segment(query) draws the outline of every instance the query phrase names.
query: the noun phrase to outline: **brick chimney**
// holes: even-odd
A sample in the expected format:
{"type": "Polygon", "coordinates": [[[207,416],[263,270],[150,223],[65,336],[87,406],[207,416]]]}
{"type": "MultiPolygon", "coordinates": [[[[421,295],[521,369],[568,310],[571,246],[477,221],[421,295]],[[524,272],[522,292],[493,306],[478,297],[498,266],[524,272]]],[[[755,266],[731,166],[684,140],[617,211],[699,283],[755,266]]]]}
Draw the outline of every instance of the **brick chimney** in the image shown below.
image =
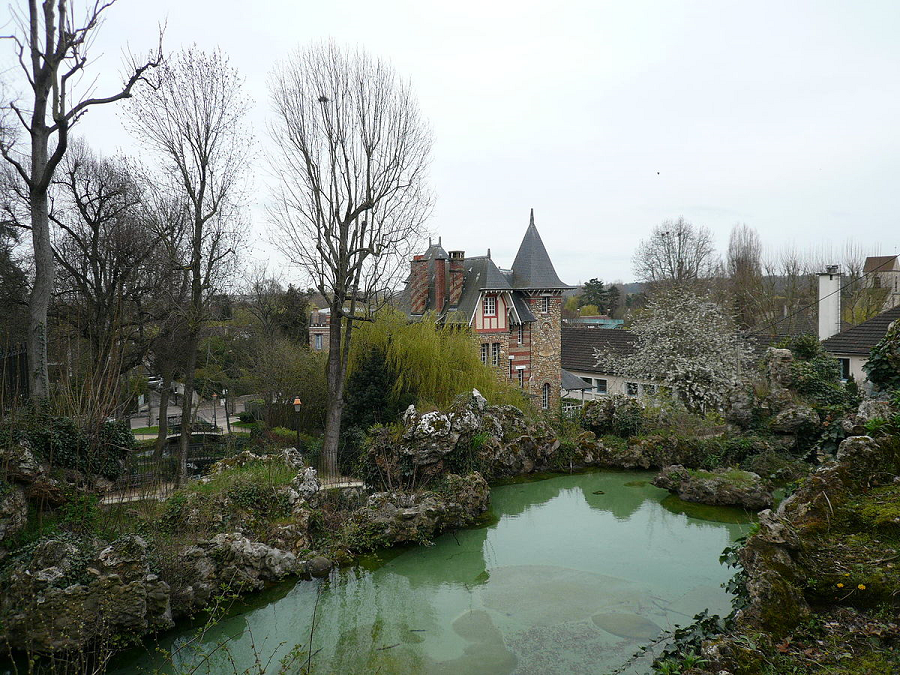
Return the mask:
{"type": "Polygon", "coordinates": [[[436,312],[441,313],[444,308],[445,299],[447,295],[447,270],[448,262],[446,258],[436,257],[433,262],[434,266],[435,290],[434,288],[435,298],[435,308],[436,312]]]}
{"type": "Polygon", "coordinates": [[[460,301],[463,287],[464,273],[463,263],[465,256],[464,251],[449,251],[450,261],[449,306],[458,306],[460,301]]]}
{"type": "Polygon", "coordinates": [[[427,305],[428,295],[427,272],[427,262],[423,255],[416,255],[411,262],[411,275],[410,279],[411,297],[411,306],[410,310],[411,314],[419,315],[424,314],[427,305]]]}

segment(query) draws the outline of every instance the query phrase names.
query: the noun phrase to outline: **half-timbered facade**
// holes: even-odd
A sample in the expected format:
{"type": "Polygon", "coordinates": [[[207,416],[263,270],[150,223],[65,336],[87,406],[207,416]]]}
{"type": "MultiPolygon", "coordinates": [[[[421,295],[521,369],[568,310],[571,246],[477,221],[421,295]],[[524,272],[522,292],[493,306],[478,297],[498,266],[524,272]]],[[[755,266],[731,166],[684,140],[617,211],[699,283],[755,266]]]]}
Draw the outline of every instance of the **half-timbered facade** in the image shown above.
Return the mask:
{"type": "Polygon", "coordinates": [[[561,386],[561,326],[562,292],[569,287],[559,279],[535,225],[532,211],[529,224],[511,269],[498,268],[490,255],[467,257],[463,251],[445,251],[439,240],[411,261],[411,271],[404,297],[406,311],[414,319],[430,311],[436,313],[444,323],[467,326],[477,337],[482,361],[496,369],[498,376],[510,380],[526,391],[540,407],[549,408],[558,404],[561,386]]]}

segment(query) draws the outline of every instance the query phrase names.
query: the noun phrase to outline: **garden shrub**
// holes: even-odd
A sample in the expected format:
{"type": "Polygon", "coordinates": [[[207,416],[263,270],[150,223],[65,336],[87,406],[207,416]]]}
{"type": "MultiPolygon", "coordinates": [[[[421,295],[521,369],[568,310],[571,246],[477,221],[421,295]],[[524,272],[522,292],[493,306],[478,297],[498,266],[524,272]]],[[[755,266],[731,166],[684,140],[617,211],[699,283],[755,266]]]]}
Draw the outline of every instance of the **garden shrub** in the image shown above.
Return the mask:
{"type": "Polygon", "coordinates": [[[114,481],[124,470],[126,456],[135,448],[135,440],[128,423],[120,421],[104,421],[92,429],[80,424],[72,418],[55,416],[44,406],[30,411],[17,423],[8,421],[0,430],[0,444],[9,445],[26,441],[38,458],[49,463],[53,468],[72,469],[91,475],[99,475],[114,481]]]}

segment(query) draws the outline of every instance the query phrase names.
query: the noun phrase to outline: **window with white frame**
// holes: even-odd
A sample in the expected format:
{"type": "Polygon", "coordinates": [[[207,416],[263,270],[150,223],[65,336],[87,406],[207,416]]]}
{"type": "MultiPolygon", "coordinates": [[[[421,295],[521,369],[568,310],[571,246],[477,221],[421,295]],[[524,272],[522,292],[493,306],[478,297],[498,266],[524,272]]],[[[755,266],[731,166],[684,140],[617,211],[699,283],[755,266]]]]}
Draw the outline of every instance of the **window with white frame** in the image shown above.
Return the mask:
{"type": "Polygon", "coordinates": [[[486,343],[481,343],[481,360],[483,364],[487,364],[488,360],[488,355],[489,345],[486,343]]]}
{"type": "Polygon", "coordinates": [[[647,396],[652,396],[658,394],[658,385],[654,384],[643,384],[642,386],[643,394],[647,396]]]}
{"type": "Polygon", "coordinates": [[[314,350],[323,350],[323,335],[318,333],[314,335],[314,350]]]}
{"type": "Polygon", "coordinates": [[[518,369],[517,372],[518,385],[520,388],[524,388],[524,369],[518,369]]]}
{"type": "Polygon", "coordinates": [[[602,394],[606,394],[608,390],[608,383],[606,379],[595,378],[595,389],[596,393],[602,394]]]}
{"type": "Polygon", "coordinates": [[[540,297],[540,313],[549,313],[550,301],[549,297],[540,297]]]}
{"type": "Polygon", "coordinates": [[[500,361],[501,347],[501,343],[492,343],[491,348],[491,362],[493,366],[499,366],[500,361]]]}
{"type": "Polygon", "coordinates": [[[490,295],[492,296],[485,296],[483,302],[484,316],[492,317],[496,316],[497,311],[496,308],[496,296],[490,295]]]}
{"type": "Polygon", "coordinates": [[[542,387],[542,409],[548,409],[550,404],[550,383],[544,383],[542,387]]]}
{"type": "Polygon", "coordinates": [[[626,382],[625,385],[626,392],[625,392],[627,396],[631,396],[633,397],[638,395],[639,387],[638,383],[632,382],[626,382]]]}
{"type": "Polygon", "coordinates": [[[519,345],[523,344],[524,340],[524,326],[523,324],[519,324],[518,329],[517,342],[519,345]]]}

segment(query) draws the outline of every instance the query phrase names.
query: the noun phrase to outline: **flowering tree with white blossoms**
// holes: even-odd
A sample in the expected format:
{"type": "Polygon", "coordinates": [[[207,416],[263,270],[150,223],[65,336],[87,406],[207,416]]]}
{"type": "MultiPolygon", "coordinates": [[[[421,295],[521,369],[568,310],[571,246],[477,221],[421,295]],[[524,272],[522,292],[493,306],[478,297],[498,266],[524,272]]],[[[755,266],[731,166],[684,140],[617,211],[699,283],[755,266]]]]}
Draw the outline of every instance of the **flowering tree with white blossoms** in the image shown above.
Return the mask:
{"type": "Polygon", "coordinates": [[[708,299],[682,290],[673,289],[656,295],[633,323],[632,329],[637,338],[634,353],[627,356],[613,354],[607,350],[594,349],[596,364],[626,377],[653,382],[667,388],[692,411],[699,412],[723,407],[730,393],[740,385],[747,368],[751,353],[746,340],[738,334],[733,319],[717,305],[708,299]]]}

